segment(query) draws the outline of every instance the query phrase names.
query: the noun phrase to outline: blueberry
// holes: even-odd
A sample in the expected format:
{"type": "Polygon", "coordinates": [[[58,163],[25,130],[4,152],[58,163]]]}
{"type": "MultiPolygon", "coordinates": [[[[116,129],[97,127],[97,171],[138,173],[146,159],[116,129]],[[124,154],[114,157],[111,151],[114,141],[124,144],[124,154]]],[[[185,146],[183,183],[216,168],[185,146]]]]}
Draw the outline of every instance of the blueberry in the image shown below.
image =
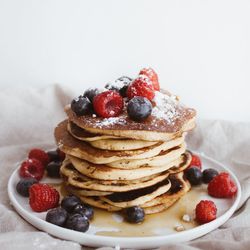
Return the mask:
{"type": "Polygon", "coordinates": [[[79,96],[79,97],[72,100],[71,104],[71,108],[76,115],[78,116],[85,115],[91,113],[92,109],[92,105],[90,101],[87,97],[79,96]]]}
{"type": "Polygon", "coordinates": [[[66,210],[60,207],[56,208],[49,210],[46,216],[46,221],[56,225],[59,226],[63,226],[65,223],[67,219],[67,217],[68,215],[66,210]]]}
{"type": "Polygon", "coordinates": [[[88,218],[79,214],[74,214],[69,216],[66,222],[66,226],[69,230],[70,229],[81,232],[85,232],[87,231],[89,227],[89,223],[88,218]]]}
{"type": "Polygon", "coordinates": [[[152,105],[150,101],[146,98],[137,96],[133,98],[128,102],[127,110],[129,117],[133,120],[137,121],[141,121],[145,119],[151,114],[152,110],[152,105]]]}
{"type": "Polygon", "coordinates": [[[81,202],[79,198],[75,196],[71,195],[69,196],[64,197],[61,203],[61,205],[67,212],[72,213],[72,212],[74,209],[76,205],[81,204],[81,202]]]}
{"type": "Polygon", "coordinates": [[[128,222],[133,223],[139,223],[143,221],[145,217],[145,213],[143,209],[144,208],[142,208],[138,206],[134,206],[136,207],[131,207],[126,209],[125,212],[125,218],[128,222]]]}
{"type": "Polygon", "coordinates": [[[210,168],[209,169],[205,169],[203,172],[203,182],[207,184],[208,183],[216,176],[219,174],[217,170],[210,168]]]}
{"type": "Polygon", "coordinates": [[[185,175],[188,180],[191,184],[192,185],[198,185],[202,183],[202,173],[200,169],[196,167],[192,167],[188,168],[185,172],[185,175]]]}
{"type": "Polygon", "coordinates": [[[60,176],[60,168],[62,163],[60,162],[62,161],[53,161],[49,163],[46,167],[47,173],[49,177],[55,178],[59,178],[60,176]]]}
{"type": "Polygon", "coordinates": [[[74,214],[80,214],[86,217],[90,220],[92,219],[94,215],[94,211],[92,207],[86,204],[79,204],[75,206],[72,212],[74,214]]]}
{"type": "Polygon", "coordinates": [[[95,88],[91,88],[87,89],[84,93],[83,96],[88,98],[90,101],[91,102],[93,102],[94,97],[100,93],[101,91],[99,89],[95,88]]]}
{"type": "Polygon", "coordinates": [[[52,151],[47,151],[47,153],[49,157],[50,161],[59,161],[60,159],[60,157],[57,151],[58,150],[50,150],[52,151]]]}
{"type": "Polygon", "coordinates": [[[113,83],[109,83],[105,85],[105,88],[111,90],[118,92],[119,92],[122,97],[126,97],[127,90],[128,86],[132,80],[132,78],[125,76],[123,76],[119,78],[113,83]]]}
{"type": "Polygon", "coordinates": [[[29,197],[29,188],[34,184],[39,182],[34,178],[24,178],[22,179],[17,183],[16,187],[16,191],[21,195],[25,197],[29,197]]]}

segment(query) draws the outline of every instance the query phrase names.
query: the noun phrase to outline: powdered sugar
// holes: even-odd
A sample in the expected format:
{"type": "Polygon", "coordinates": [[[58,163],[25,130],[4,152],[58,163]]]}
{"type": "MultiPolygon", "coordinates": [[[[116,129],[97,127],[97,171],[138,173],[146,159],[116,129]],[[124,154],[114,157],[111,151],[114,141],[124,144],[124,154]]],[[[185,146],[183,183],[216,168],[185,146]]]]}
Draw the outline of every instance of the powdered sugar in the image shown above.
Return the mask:
{"type": "Polygon", "coordinates": [[[163,119],[167,121],[168,123],[172,123],[178,116],[178,112],[177,112],[176,108],[178,104],[176,97],[177,96],[171,95],[167,95],[162,93],[158,91],[155,91],[155,96],[153,100],[155,103],[156,104],[152,111],[152,115],[159,119],[163,119]]]}
{"type": "Polygon", "coordinates": [[[111,117],[109,118],[104,118],[104,119],[100,121],[95,124],[97,128],[98,127],[102,128],[104,126],[109,126],[117,124],[121,124],[121,125],[125,123],[125,119],[121,117],[111,117]]]}

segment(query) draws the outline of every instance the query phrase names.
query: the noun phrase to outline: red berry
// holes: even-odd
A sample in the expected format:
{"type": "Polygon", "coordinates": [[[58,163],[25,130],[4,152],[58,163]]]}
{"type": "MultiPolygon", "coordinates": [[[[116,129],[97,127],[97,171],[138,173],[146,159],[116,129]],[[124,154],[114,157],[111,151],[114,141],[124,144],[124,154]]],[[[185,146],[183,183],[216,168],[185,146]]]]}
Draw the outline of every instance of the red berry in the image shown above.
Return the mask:
{"type": "Polygon", "coordinates": [[[153,99],[155,95],[153,86],[151,82],[148,77],[140,76],[134,80],[129,86],[127,92],[127,96],[130,100],[131,99],[136,96],[141,96],[147,98],[148,100],[152,100],[153,99]]]}
{"type": "Polygon", "coordinates": [[[216,206],[214,202],[209,200],[201,200],[197,205],[195,211],[196,215],[196,219],[198,223],[202,224],[207,223],[211,221],[216,219],[217,210],[216,206]]]}
{"type": "Polygon", "coordinates": [[[237,192],[237,187],[233,180],[231,178],[229,174],[225,172],[222,172],[211,180],[208,185],[208,194],[214,197],[219,198],[230,198],[234,196],[237,192]]]}
{"type": "Polygon", "coordinates": [[[39,160],[35,159],[29,159],[25,161],[21,164],[21,166],[19,172],[20,176],[24,178],[29,177],[35,178],[35,179],[39,181],[41,179],[42,179],[44,172],[44,167],[42,163],[39,160]]]}
{"type": "Polygon", "coordinates": [[[36,159],[40,161],[43,165],[44,166],[46,166],[49,162],[50,160],[48,154],[44,151],[40,149],[36,148],[34,149],[32,149],[29,153],[28,158],[31,159],[36,159]]]}
{"type": "Polygon", "coordinates": [[[60,195],[59,195],[58,191],[51,186],[47,184],[34,184],[30,187],[29,192],[29,204],[33,211],[38,212],[43,212],[56,207],[58,206],[59,202],[60,195]]]}
{"type": "Polygon", "coordinates": [[[192,159],[190,164],[189,167],[194,167],[194,166],[200,169],[201,171],[202,167],[202,163],[200,157],[198,155],[192,154],[192,159]]]}
{"type": "Polygon", "coordinates": [[[160,89],[159,81],[158,80],[158,76],[155,71],[151,68],[145,68],[141,70],[139,74],[139,75],[143,75],[147,76],[150,80],[153,86],[154,90],[159,91],[160,89]]]}
{"type": "Polygon", "coordinates": [[[123,99],[121,95],[118,92],[109,90],[111,91],[106,91],[99,94],[94,97],[93,104],[94,109],[97,114],[102,117],[106,118],[118,116],[122,111],[123,109],[123,99]]]}

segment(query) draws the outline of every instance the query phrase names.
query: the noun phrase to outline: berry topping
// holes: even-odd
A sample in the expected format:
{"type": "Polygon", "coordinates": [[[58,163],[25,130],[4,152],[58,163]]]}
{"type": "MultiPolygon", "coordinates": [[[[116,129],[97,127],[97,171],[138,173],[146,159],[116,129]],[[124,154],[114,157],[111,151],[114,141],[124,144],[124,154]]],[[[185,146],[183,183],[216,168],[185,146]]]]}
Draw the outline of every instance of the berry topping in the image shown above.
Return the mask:
{"type": "Polygon", "coordinates": [[[29,159],[25,161],[21,164],[21,166],[19,172],[20,176],[24,178],[29,177],[34,178],[39,181],[41,179],[42,179],[44,172],[44,167],[42,163],[39,160],[35,159],[29,159]]]}
{"type": "Polygon", "coordinates": [[[92,106],[90,101],[87,97],[81,96],[79,96],[79,97],[72,100],[71,104],[71,108],[74,113],[78,116],[86,115],[87,114],[91,113],[92,109],[92,106]]]}
{"type": "Polygon", "coordinates": [[[219,174],[217,170],[210,168],[209,169],[205,169],[203,172],[203,182],[207,184],[208,183],[216,176],[219,174]]]}
{"type": "Polygon", "coordinates": [[[234,196],[237,192],[237,187],[233,180],[231,178],[229,174],[225,172],[222,172],[211,180],[208,185],[208,191],[209,195],[210,195],[217,198],[230,198],[234,196]]]}
{"type": "Polygon", "coordinates": [[[126,209],[125,212],[125,218],[128,222],[133,223],[139,223],[143,221],[145,217],[145,213],[143,209],[144,208],[142,208],[138,206],[134,206],[136,207],[131,207],[126,209]]]}
{"type": "Polygon", "coordinates": [[[99,94],[94,98],[93,103],[95,112],[100,116],[106,118],[118,116],[122,111],[123,107],[123,99],[121,95],[117,92],[113,91],[109,90],[111,91],[106,91],[99,94]]]}
{"type": "Polygon", "coordinates": [[[25,197],[29,197],[29,188],[34,184],[38,182],[35,178],[25,178],[21,179],[17,184],[16,187],[16,191],[21,195],[25,197]]]}
{"type": "Polygon", "coordinates": [[[191,167],[185,170],[185,175],[187,179],[191,184],[192,185],[198,185],[202,183],[202,173],[200,169],[196,167],[191,167]]]}
{"type": "Polygon", "coordinates": [[[92,103],[94,98],[94,97],[100,93],[101,91],[99,89],[95,88],[91,88],[87,89],[84,93],[83,96],[88,98],[92,103]]]}
{"type": "Polygon", "coordinates": [[[59,178],[60,176],[60,172],[61,162],[59,161],[53,161],[51,162],[46,166],[47,174],[49,177],[55,178],[59,178]]]}
{"type": "Polygon", "coordinates": [[[45,166],[49,163],[50,159],[48,155],[45,151],[41,150],[42,149],[34,148],[36,149],[32,149],[29,153],[28,158],[31,159],[36,159],[40,161],[43,165],[44,166],[45,166]]]}
{"type": "Polygon", "coordinates": [[[75,196],[72,195],[64,197],[61,203],[61,205],[67,212],[72,213],[76,205],[82,204],[81,203],[81,202],[79,198],[75,196]]]}
{"type": "Polygon", "coordinates": [[[60,207],[59,207],[49,210],[46,216],[46,221],[50,223],[54,224],[58,226],[64,226],[65,223],[67,219],[68,214],[67,214],[66,210],[60,207]]]}
{"type": "Polygon", "coordinates": [[[139,75],[143,75],[148,77],[152,83],[152,84],[154,88],[154,90],[155,90],[159,91],[160,89],[159,81],[158,80],[158,76],[155,71],[151,68],[145,68],[141,70],[139,74],[139,75]]]}
{"type": "Polygon", "coordinates": [[[202,163],[200,157],[198,155],[192,154],[192,158],[191,162],[189,166],[192,167],[194,166],[200,168],[198,169],[202,169],[202,163]]]}
{"type": "Polygon", "coordinates": [[[61,160],[57,150],[50,150],[52,151],[48,151],[47,153],[49,157],[50,161],[50,162],[55,161],[60,161],[61,160]]]}
{"type": "Polygon", "coordinates": [[[66,155],[65,154],[65,153],[58,148],[56,149],[58,150],[56,150],[59,156],[60,161],[63,161],[64,160],[66,155]]]}
{"type": "Polygon", "coordinates": [[[207,223],[211,221],[216,219],[217,209],[215,204],[213,201],[205,200],[201,200],[197,205],[195,211],[196,215],[196,219],[198,223],[202,224],[207,223]]]}
{"type": "Polygon", "coordinates": [[[57,207],[59,203],[59,199],[60,197],[58,191],[51,186],[46,184],[41,184],[37,183],[32,185],[29,190],[29,204],[33,211],[38,212],[43,212],[49,210],[49,209],[57,207]]]}
{"type": "Polygon", "coordinates": [[[74,214],[81,214],[81,215],[86,217],[90,220],[92,219],[94,215],[94,211],[92,207],[86,204],[79,204],[75,206],[72,212],[74,214]]]}
{"type": "Polygon", "coordinates": [[[66,222],[66,227],[69,229],[81,232],[86,232],[88,230],[89,226],[89,222],[87,218],[88,217],[83,216],[79,214],[74,214],[69,216],[66,222]]]}
{"type": "Polygon", "coordinates": [[[126,97],[128,85],[131,83],[132,79],[132,78],[125,76],[123,76],[119,78],[113,83],[109,83],[105,85],[105,87],[106,89],[115,91],[119,92],[122,97],[126,97]]]}
{"type": "Polygon", "coordinates": [[[145,97],[151,101],[154,97],[155,95],[152,83],[150,81],[147,77],[141,76],[140,76],[134,80],[128,87],[127,92],[127,96],[130,100],[131,99],[136,96],[140,96],[145,97]]]}
{"type": "Polygon", "coordinates": [[[150,115],[151,115],[152,109],[152,105],[150,101],[146,98],[137,96],[139,97],[135,97],[130,100],[127,107],[128,116],[133,120],[137,121],[141,121],[145,119],[150,115]]]}

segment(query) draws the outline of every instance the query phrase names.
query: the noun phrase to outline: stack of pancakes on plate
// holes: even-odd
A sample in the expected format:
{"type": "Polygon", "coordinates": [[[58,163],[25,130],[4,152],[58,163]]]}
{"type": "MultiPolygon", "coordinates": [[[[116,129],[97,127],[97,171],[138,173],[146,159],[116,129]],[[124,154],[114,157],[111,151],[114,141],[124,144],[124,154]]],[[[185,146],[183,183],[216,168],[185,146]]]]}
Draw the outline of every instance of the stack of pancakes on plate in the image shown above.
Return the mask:
{"type": "Polygon", "coordinates": [[[77,196],[84,202],[93,206],[110,211],[117,211],[134,206],[141,206],[147,214],[157,213],[166,209],[189,191],[191,185],[184,177],[183,172],[189,165],[191,161],[191,154],[186,150],[185,137],[187,132],[195,127],[195,119],[196,113],[194,109],[188,108],[181,104],[177,98],[167,92],[156,92],[153,101],[153,107],[152,114],[145,121],[139,122],[133,121],[128,117],[126,109],[117,117],[103,118],[92,115],[77,116],[68,105],[65,109],[68,119],[60,123],[55,130],[55,137],[59,148],[66,154],[66,158],[61,168],[61,173],[65,187],[71,193],[77,196]]]}

